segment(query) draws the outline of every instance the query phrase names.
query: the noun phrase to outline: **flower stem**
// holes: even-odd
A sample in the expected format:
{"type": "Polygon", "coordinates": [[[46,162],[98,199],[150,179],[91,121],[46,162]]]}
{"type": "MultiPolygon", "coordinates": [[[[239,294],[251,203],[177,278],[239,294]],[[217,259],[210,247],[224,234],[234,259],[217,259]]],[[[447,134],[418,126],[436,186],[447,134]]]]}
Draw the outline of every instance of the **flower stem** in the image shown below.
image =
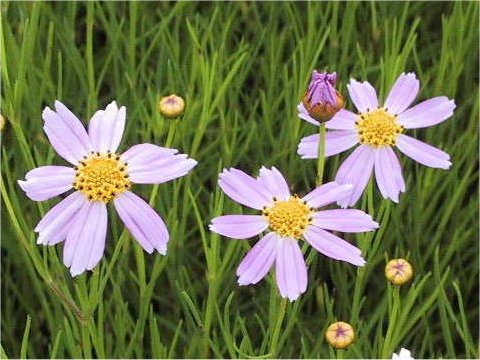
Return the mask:
{"type": "Polygon", "coordinates": [[[319,138],[318,147],[317,170],[317,176],[316,183],[317,187],[321,185],[323,180],[324,169],[325,161],[325,138],[326,136],[325,125],[324,123],[320,123],[319,128],[319,138]]]}
{"type": "Polygon", "coordinates": [[[281,326],[286,312],[287,300],[287,299],[282,298],[280,302],[278,311],[278,315],[273,332],[270,345],[270,350],[269,352],[272,358],[277,358],[278,347],[278,343],[280,332],[281,326]]]}
{"type": "Polygon", "coordinates": [[[382,358],[388,358],[392,353],[394,349],[395,343],[394,334],[397,328],[398,323],[397,323],[401,308],[401,301],[399,293],[399,286],[386,285],[390,286],[389,297],[389,313],[388,326],[383,345],[382,354],[382,358]]]}
{"type": "MultiPolygon", "coordinates": [[[[364,289],[365,271],[367,270],[363,267],[359,267],[357,270],[357,277],[356,277],[351,310],[351,319],[352,323],[357,323],[359,320],[360,313],[362,301],[362,292],[364,289]]],[[[372,178],[367,186],[366,199],[366,204],[367,209],[365,211],[373,217],[374,215],[374,204],[373,182],[372,178]]],[[[363,234],[359,235],[360,239],[359,245],[363,256],[365,256],[368,251],[370,250],[366,248],[372,244],[366,241],[369,235],[363,234]]]]}
{"type": "Polygon", "coordinates": [[[170,124],[169,128],[165,145],[165,147],[169,147],[172,145],[175,132],[176,128],[177,121],[175,120],[170,120],[170,124]]]}

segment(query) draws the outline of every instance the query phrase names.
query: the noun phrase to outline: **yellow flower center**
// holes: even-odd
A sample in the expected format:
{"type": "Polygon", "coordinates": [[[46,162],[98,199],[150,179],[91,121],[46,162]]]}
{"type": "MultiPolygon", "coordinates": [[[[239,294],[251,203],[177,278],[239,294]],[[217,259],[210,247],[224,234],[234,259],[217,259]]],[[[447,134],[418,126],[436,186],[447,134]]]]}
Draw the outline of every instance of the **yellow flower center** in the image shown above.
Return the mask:
{"type": "Polygon", "coordinates": [[[79,165],[75,167],[76,172],[73,185],[75,189],[85,194],[90,201],[101,201],[105,203],[109,202],[118,194],[122,193],[130,188],[131,184],[127,172],[127,164],[120,161],[120,155],[111,153],[103,154],[97,152],[92,154],[79,162],[79,165]]]}
{"type": "Polygon", "coordinates": [[[383,108],[379,108],[365,113],[360,114],[355,124],[358,130],[359,138],[359,143],[379,147],[387,145],[395,145],[396,137],[403,132],[404,128],[396,122],[396,116],[390,114],[383,108]]]}
{"type": "Polygon", "coordinates": [[[286,201],[280,201],[274,200],[273,206],[263,208],[262,215],[268,220],[270,229],[283,237],[287,237],[300,238],[303,234],[306,228],[311,222],[312,209],[302,200],[296,195],[291,197],[286,201]]]}

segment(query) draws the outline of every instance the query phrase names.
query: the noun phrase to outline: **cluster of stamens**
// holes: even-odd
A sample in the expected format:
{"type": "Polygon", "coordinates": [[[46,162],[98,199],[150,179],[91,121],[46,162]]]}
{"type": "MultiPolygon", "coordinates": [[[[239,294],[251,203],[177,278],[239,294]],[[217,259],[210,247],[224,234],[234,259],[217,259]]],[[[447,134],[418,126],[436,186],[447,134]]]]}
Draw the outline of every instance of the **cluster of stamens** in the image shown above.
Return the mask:
{"type": "Polygon", "coordinates": [[[99,152],[92,152],[89,156],[85,156],[75,168],[75,179],[73,185],[75,189],[83,193],[91,201],[101,201],[105,203],[109,202],[118,194],[122,193],[131,187],[131,183],[127,171],[127,164],[120,161],[120,155],[109,152],[102,154],[99,152]]]}
{"type": "Polygon", "coordinates": [[[390,114],[386,108],[376,108],[378,109],[371,110],[365,113],[360,114],[355,124],[358,130],[359,138],[359,143],[378,147],[389,145],[395,145],[396,137],[404,131],[404,127],[398,124],[395,115],[390,114]]]}
{"type": "Polygon", "coordinates": [[[300,238],[303,234],[307,226],[311,223],[312,219],[311,216],[313,212],[306,202],[301,200],[296,194],[285,201],[279,201],[275,198],[272,207],[263,207],[262,215],[268,220],[270,229],[283,237],[287,237],[300,238]]]}

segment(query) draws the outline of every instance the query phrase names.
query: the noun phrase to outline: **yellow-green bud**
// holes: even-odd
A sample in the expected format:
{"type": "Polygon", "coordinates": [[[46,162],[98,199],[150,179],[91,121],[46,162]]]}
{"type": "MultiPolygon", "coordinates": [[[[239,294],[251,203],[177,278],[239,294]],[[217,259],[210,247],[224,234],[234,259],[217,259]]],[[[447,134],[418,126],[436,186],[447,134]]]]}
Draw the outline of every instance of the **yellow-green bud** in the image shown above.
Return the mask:
{"type": "Polygon", "coordinates": [[[165,116],[170,118],[174,118],[180,116],[184,112],[185,106],[185,102],[182,97],[172,94],[171,95],[163,97],[159,100],[158,107],[159,112],[165,116]]]}
{"type": "Polygon", "coordinates": [[[325,337],[328,343],[333,347],[337,349],[344,349],[351,345],[355,338],[353,327],[349,324],[345,322],[335,322],[328,327],[325,333],[325,337]]]}
{"type": "Polygon", "coordinates": [[[392,283],[396,285],[402,285],[409,281],[412,277],[413,271],[412,267],[410,263],[404,259],[398,258],[400,259],[396,259],[390,260],[387,264],[385,268],[385,275],[388,280],[392,283]]]}

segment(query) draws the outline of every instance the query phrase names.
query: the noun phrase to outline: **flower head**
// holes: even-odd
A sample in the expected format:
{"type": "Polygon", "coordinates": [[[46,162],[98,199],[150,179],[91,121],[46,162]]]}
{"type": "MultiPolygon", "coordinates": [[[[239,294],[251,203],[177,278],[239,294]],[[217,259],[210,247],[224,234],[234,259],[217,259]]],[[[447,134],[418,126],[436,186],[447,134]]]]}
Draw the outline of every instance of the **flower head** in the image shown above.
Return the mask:
{"type": "Polygon", "coordinates": [[[407,261],[401,258],[397,259],[390,260],[387,264],[385,268],[385,275],[388,280],[392,283],[396,285],[403,285],[411,279],[413,274],[413,270],[411,264],[407,261]]]}
{"type": "Polygon", "coordinates": [[[117,152],[125,126],[126,111],[125,107],[118,108],[114,101],[104,109],[97,111],[90,120],[87,132],[78,118],[60,102],[55,101],[55,112],[48,107],[43,110],[44,130],[51,144],[58,154],[74,166],[42,166],[28,172],[23,180],[17,181],[30,199],[37,201],[47,200],[73,189],[74,191],[52,208],[41,220],[34,230],[39,233],[37,244],[52,245],[64,241],[63,261],[73,276],[94,268],[103,256],[107,227],[107,203],[112,202],[120,217],[133,236],[148,253],[155,251],[165,255],[169,238],[168,231],[162,219],[145,201],[130,191],[131,184],[159,184],[186,175],[196,164],[195,160],[189,159],[183,154],[177,154],[177,150],[145,143],[133,146],[121,154],[117,152]]]}
{"type": "Polygon", "coordinates": [[[399,353],[400,354],[393,353],[392,356],[392,360],[408,360],[415,359],[411,356],[411,352],[408,350],[402,347],[399,353]]]}
{"type": "Polygon", "coordinates": [[[309,115],[305,120],[312,122],[317,125],[321,122],[329,121],[335,114],[339,110],[343,107],[344,103],[342,95],[335,89],[336,79],[336,73],[320,73],[315,70],[313,70],[309,86],[304,96],[302,101],[299,105],[299,110],[301,114],[306,113],[309,115]]]}
{"type": "MultiPolygon", "coordinates": [[[[342,109],[326,124],[327,129],[325,147],[325,155],[329,156],[337,154],[359,145],[343,163],[338,170],[335,181],[341,184],[353,184],[352,194],[338,203],[343,207],[353,206],[361,196],[373,171],[379,189],[383,197],[398,203],[400,193],[405,191],[405,185],[399,160],[394,150],[394,147],[417,162],[429,167],[447,169],[451,166],[450,157],[447,153],[405,134],[408,130],[432,126],[442,122],[451,116],[455,108],[454,101],[442,96],[429,99],[409,108],[419,91],[419,82],[414,73],[400,75],[391,89],[383,106],[379,105],[375,89],[367,82],[360,83],[352,79],[348,87],[349,94],[359,113],[358,114],[342,109]]],[[[298,154],[305,158],[317,158],[319,135],[315,134],[302,139],[298,148],[298,154]]],[[[308,113],[304,111],[299,116],[308,121],[308,113]]]]}
{"type": "Polygon", "coordinates": [[[322,185],[303,197],[291,194],[288,185],[280,172],[273,166],[270,170],[262,166],[259,177],[254,178],[239,170],[232,168],[226,169],[220,174],[219,185],[228,196],[241,204],[261,211],[260,215],[227,215],[214,218],[211,222],[210,229],[218,234],[237,239],[247,239],[266,231],[259,242],[252,247],[237,269],[238,283],[241,285],[256,284],[266,275],[274,263],[277,283],[281,296],[292,301],[305,291],[307,286],[307,268],[298,241],[306,241],[318,251],[331,258],[345,261],[361,267],[365,262],[359,249],[328,231],[357,232],[373,231],[379,225],[367,214],[359,210],[343,210],[339,209],[323,210],[318,209],[346,197],[351,190],[350,185],[342,185],[332,182],[322,185]]]}
{"type": "Polygon", "coordinates": [[[333,347],[337,349],[344,349],[348,347],[354,341],[355,337],[354,331],[352,326],[345,322],[335,322],[328,327],[325,333],[325,337],[328,343],[333,347]]]}
{"type": "Polygon", "coordinates": [[[160,113],[168,117],[173,118],[180,116],[184,112],[185,106],[185,102],[182,97],[172,94],[171,95],[163,97],[159,100],[158,106],[160,113]]]}

